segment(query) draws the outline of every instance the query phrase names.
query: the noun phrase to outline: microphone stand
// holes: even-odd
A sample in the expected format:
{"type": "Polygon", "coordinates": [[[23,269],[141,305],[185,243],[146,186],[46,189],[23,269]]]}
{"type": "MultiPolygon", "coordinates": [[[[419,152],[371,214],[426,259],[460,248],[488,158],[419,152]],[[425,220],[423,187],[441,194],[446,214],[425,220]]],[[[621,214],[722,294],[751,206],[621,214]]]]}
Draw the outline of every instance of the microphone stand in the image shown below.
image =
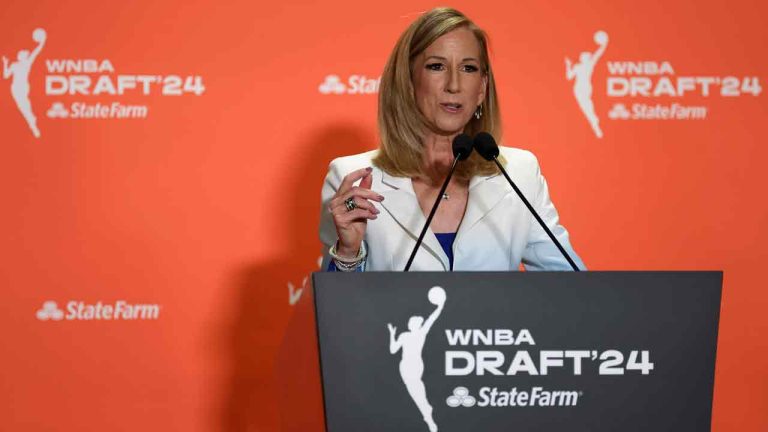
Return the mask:
{"type": "Polygon", "coordinates": [[[574,270],[578,272],[580,270],[544,222],[509,176],[507,172],[499,162],[495,154],[492,158],[504,176],[528,209],[533,215],[544,230],[574,270]]]}
{"type": "Polygon", "coordinates": [[[409,271],[410,267],[421,244],[428,228],[440,202],[457,165],[461,155],[457,155],[454,159],[448,176],[442,186],[439,192],[425,224],[418,238],[415,246],[412,252],[404,270],[405,272],[409,271]]]}

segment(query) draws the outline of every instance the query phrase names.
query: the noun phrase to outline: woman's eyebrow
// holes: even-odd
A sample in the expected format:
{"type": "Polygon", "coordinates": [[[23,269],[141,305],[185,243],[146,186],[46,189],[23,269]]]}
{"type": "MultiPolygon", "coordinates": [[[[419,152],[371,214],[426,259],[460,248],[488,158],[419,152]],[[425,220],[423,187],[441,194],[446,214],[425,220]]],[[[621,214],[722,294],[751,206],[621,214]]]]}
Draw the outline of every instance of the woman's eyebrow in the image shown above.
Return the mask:
{"type": "MultiPolygon", "coordinates": [[[[445,61],[447,61],[447,58],[440,56],[432,55],[427,57],[427,61],[429,59],[435,59],[445,61]]],[[[468,61],[475,61],[479,62],[479,60],[473,57],[467,57],[462,59],[463,62],[468,61]]]]}

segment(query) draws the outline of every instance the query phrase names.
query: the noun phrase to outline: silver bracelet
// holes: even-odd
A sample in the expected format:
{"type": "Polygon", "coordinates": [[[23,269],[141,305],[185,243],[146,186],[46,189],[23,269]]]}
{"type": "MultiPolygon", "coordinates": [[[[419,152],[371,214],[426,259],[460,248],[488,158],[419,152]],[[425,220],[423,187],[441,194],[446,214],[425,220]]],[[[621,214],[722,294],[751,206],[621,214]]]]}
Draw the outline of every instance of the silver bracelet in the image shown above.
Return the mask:
{"type": "Polygon", "coordinates": [[[329,255],[332,257],[337,269],[343,272],[352,272],[356,271],[358,267],[362,266],[367,257],[367,250],[365,246],[365,242],[361,243],[360,249],[356,257],[352,258],[339,256],[337,252],[337,243],[332,246],[329,251],[329,255]]]}

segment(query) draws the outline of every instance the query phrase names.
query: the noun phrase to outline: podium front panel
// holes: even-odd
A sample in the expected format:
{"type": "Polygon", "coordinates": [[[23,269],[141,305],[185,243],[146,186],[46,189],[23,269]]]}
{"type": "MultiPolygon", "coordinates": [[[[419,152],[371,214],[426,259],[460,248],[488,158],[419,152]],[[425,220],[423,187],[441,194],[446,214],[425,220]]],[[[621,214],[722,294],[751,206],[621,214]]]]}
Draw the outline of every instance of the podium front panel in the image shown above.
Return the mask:
{"type": "Polygon", "coordinates": [[[362,431],[648,431],[705,431],[710,429],[716,340],[722,280],[722,272],[656,272],[506,273],[317,273],[313,276],[327,428],[329,432],[362,431]]]}

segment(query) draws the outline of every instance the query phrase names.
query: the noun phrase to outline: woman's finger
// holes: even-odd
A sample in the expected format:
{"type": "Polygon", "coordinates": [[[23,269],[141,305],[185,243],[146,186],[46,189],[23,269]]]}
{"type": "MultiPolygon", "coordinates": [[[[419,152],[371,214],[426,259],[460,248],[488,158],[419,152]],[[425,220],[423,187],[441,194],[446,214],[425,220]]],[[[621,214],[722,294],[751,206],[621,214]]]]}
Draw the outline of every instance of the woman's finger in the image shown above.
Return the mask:
{"type": "Polygon", "coordinates": [[[348,198],[353,196],[380,202],[384,200],[383,196],[371,190],[360,187],[355,186],[350,189],[343,197],[342,201],[348,198]]]}
{"type": "Polygon", "coordinates": [[[361,179],[367,175],[372,171],[372,167],[366,167],[352,172],[346,175],[342,181],[337,193],[339,192],[343,193],[350,189],[355,181],[361,179]]]}
{"type": "Polygon", "coordinates": [[[362,178],[360,185],[360,187],[366,189],[370,189],[372,185],[372,176],[370,172],[367,175],[362,178]]]}
{"type": "MultiPolygon", "coordinates": [[[[347,211],[345,201],[351,197],[370,200],[380,202],[384,200],[384,197],[379,194],[368,189],[353,186],[345,195],[341,195],[337,194],[330,202],[328,208],[329,212],[334,214],[341,210],[347,211]]],[[[355,202],[359,204],[359,201],[355,202]]]]}
{"type": "Polygon", "coordinates": [[[377,218],[377,215],[369,210],[361,208],[356,208],[354,210],[340,214],[333,215],[338,227],[339,224],[346,224],[352,222],[364,220],[373,220],[377,218]]]}
{"type": "MultiPolygon", "coordinates": [[[[370,211],[375,214],[379,214],[380,210],[377,209],[374,204],[369,201],[368,200],[353,196],[352,199],[355,205],[355,208],[362,208],[370,211]]],[[[336,215],[346,213],[350,211],[346,205],[346,199],[343,204],[334,208],[331,213],[336,215]]]]}
{"type": "MultiPolygon", "coordinates": [[[[374,204],[369,201],[365,199],[355,197],[354,199],[353,197],[353,201],[355,204],[356,208],[360,208],[368,210],[375,214],[379,214],[380,212],[374,205],[374,204]]],[[[345,209],[346,211],[346,206],[345,209]]]]}

